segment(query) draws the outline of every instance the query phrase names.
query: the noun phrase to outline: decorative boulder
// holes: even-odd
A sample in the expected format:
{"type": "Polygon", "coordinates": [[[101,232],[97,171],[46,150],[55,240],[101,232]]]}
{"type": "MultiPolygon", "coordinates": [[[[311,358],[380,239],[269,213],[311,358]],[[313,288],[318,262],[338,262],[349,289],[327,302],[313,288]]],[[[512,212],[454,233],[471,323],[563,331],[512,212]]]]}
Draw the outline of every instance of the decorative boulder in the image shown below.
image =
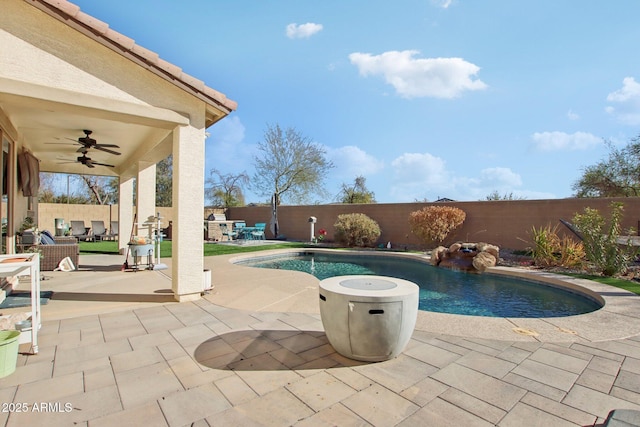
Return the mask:
{"type": "Polygon", "coordinates": [[[432,251],[431,260],[432,265],[467,271],[485,271],[486,268],[495,266],[499,258],[499,247],[485,243],[466,243],[458,242],[453,244],[448,248],[440,246],[432,251]]]}

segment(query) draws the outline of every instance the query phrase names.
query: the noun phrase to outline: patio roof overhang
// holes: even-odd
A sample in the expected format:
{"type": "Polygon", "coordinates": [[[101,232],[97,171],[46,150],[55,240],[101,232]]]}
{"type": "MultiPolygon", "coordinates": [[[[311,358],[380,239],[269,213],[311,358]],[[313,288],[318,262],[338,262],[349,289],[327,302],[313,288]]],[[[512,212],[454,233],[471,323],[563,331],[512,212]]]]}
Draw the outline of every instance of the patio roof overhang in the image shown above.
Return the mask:
{"type": "Polygon", "coordinates": [[[0,78],[0,107],[16,129],[23,146],[32,152],[40,161],[40,171],[47,172],[119,176],[123,178],[136,177],[138,161],[156,163],[171,154],[171,132],[176,126],[187,125],[189,118],[174,111],[146,105],[136,104],[21,82],[11,81],[0,78]],[[78,138],[84,136],[83,129],[92,130],[92,137],[102,144],[116,144],[121,156],[91,149],[88,155],[95,161],[114,165],[114,168],[97,166],[91,169],[73,160],[83,154],[76,151],[82,146],[77,142],[78,138]]]}

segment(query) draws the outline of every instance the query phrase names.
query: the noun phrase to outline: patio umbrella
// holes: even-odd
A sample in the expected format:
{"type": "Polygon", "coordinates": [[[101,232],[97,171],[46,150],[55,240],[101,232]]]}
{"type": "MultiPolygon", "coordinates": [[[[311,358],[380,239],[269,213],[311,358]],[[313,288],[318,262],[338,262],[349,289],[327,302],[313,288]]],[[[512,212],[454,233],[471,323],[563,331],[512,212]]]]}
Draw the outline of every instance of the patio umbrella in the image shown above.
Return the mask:
{"type": "Polygon", "coordinates": [[[278,235],[278,230],[277,207],[277,195],[275,192],[271,200],[271,214],[272,212],[270,223],[270,230],[275,238],[277,239],[278,235]]]}

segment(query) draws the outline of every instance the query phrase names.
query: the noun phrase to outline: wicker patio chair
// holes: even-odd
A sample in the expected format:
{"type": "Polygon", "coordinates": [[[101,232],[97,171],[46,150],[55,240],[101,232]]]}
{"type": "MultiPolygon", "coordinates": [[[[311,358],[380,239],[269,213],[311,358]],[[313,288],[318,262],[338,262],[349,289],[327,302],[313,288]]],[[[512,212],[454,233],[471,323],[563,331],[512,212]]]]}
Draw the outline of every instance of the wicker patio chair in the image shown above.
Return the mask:
{"type": "Polygon", "coordinates": [[[69,257],[77,269],[79,258],[79,246],[75,237],[61,237],[56,236],[54,239],[56,244],[45,245],[41,244],[37,245],[37,249],[41,253],[40,262],[40,267],[41,271],[51,271],[55,270],[64,258],[69,257]]]}

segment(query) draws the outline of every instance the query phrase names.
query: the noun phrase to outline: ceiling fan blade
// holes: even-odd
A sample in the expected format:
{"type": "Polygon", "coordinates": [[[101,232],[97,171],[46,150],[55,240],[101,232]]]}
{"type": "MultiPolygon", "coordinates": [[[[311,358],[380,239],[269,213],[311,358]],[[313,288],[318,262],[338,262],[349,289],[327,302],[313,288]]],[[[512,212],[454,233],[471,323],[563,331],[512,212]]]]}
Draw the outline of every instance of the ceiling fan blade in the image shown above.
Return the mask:
{"type": "Polygon", "coordinates": [[[90,163],[93,165],[99,165],[107,167],[116,167],[113,165],[103,163],[95,162],[90,163]]]}
{"type": "Polygon", "coordinates": [[[104,148],[101,146],[93,146],[95,147],[90,147],[101,151],[116,155],[121,155],[121,153],[105,148],[104,148]]]}
{"type": "Polygon", "coordinates": [[[113,144],[95,144],[95,147],[104,147],[121,148],[117,145],[113,144]]]}

